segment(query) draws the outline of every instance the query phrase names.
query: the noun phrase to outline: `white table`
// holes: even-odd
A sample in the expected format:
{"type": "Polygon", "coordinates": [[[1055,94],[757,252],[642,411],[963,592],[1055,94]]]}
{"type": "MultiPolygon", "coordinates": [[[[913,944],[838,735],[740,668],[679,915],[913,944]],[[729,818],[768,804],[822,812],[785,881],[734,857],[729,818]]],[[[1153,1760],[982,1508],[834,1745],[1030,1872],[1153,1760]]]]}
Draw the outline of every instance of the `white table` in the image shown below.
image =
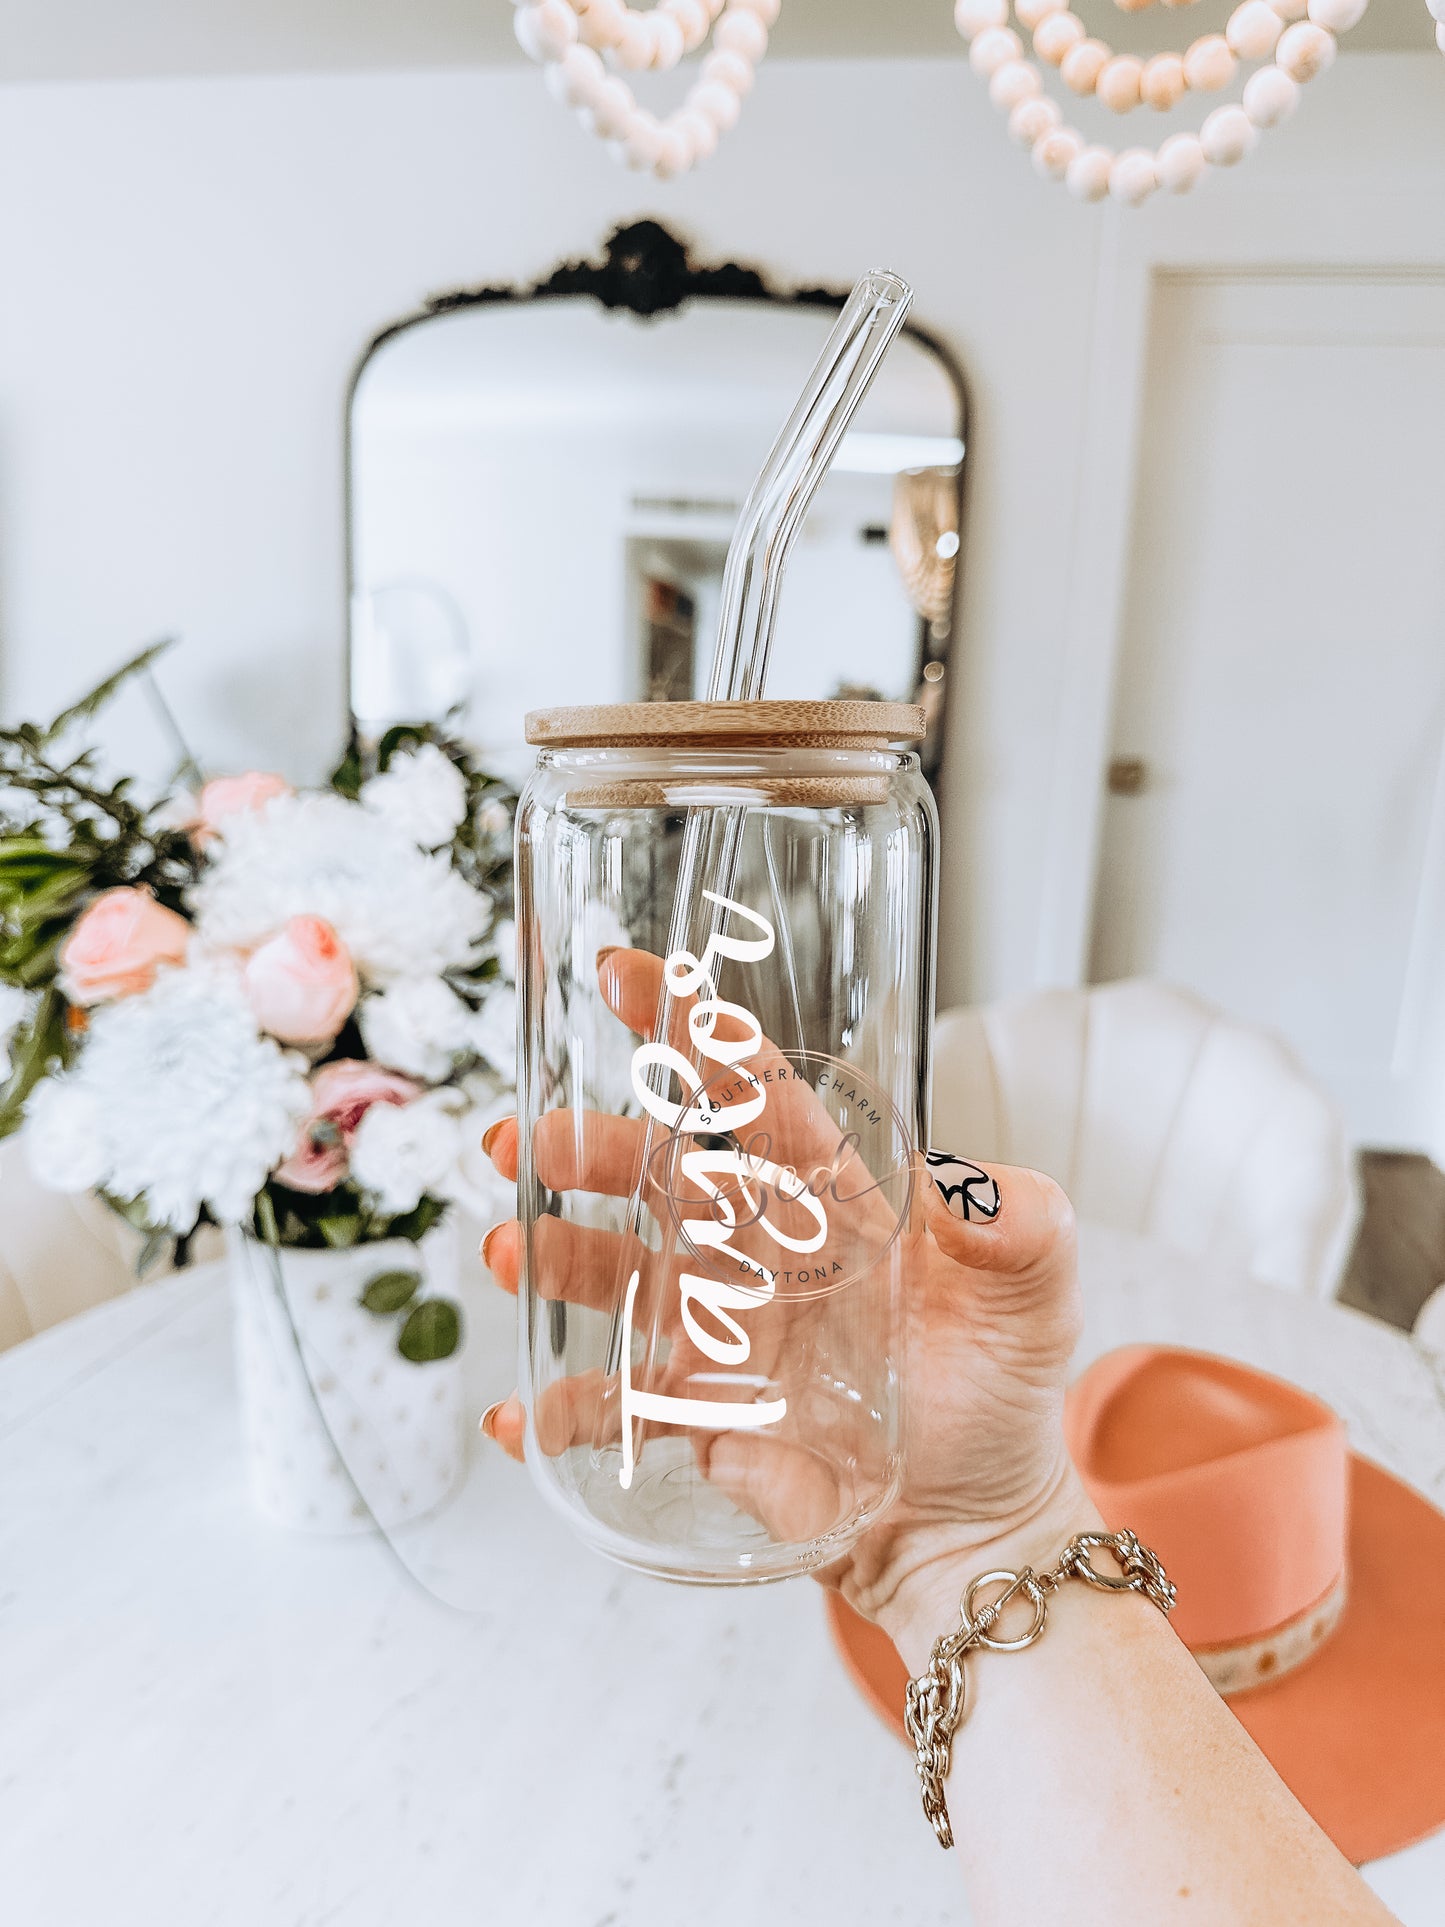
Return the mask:
{"type": "MultiPolygon", "coordinates": [[[[622,1572],[584,1552],[534,1497],[525,1472],[483,1448],[454,1512],[406,1543],[437,1585],[476,1610],[450,1611],[418,1590],[375,1541],[294,1538],[253,1518],[243,1488],[223,1282],[209,1271],[139,1290],[0,1356],[0,1913],[19,1927],[460,1927],[505,1920],[541,1927],[713,1927],[713,1923],[959,1923],[967,1918],[953,1862],[934,1848],[918,1811],[909,1759],[849,1687],[826,1638],[819,1594],[806,1582],[749,1592],[688,1593],[622,1572]]],[[[1336,1404],[1360,1447],[1445,1503],[1445,1399],[1430,1365],[1406,1338],[1354,1313],[1211,1277],[1118,1235],[1085,1228],[1086,1357],[1135,1337],[1205,1345],[1291,1376],[1336,1404]]],[[[1405,1920],[1438,1927],[1445,1855],[1441,1837],[1370,1871],[1405,1920]]],[[[489,1394],[512,1379],[511,1303],[479,1292],[471,1332],[489,1394]]]]}

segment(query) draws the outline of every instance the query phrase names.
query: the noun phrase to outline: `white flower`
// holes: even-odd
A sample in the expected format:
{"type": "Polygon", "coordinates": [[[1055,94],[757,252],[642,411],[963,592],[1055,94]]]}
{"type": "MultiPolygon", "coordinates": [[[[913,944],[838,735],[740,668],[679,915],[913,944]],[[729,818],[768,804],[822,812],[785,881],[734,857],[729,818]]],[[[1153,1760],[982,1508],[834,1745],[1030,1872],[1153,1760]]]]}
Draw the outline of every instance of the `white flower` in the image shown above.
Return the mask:
{"type": "Polygon", "coordinates": [[[310,1104],[303,1060],[260,1035],[234,974],[193,968],[161,971],[152,990],[96,1010],[77,1068],[31,1099],[32,1158],[41,1177],[71,1190],[97,1184],[121,1200],[143,1199],[151,1222],[182,1233],[192,1229],[203,1204],[221,1224],[242,1222],[272,1169],[289,1151],[310,1104]]]}
{"type": "Polygon", "coordinates": [[[503,978],[510,983],[516,983],[516,924],[511,918],[496,924],[491,933],[491,947],[498,961],[503,978]]]}
{"type": "Polygon", "coordinates": [[[457,1164],[458,1128],[450,1092],[437,1092],[403,1105],[373,1104],[363,1116],[351,1143],[350,1177],[371,1196],[380,1212],[392,1216],[412,1211],[426,1193],[439,1193],[457,1164]]]}
{"type": "Polygon", "coordinates": [[[34,1089],[26,1109],[24,1137],[30,1166],[43,1185],[62,1192],[82,1192],[101,1184],[109,1168],[95,1095],[73,1076],[44,1079],[34,1089]]]}
{"type": "Polygon", "coordinates": [[[549,968],[543,976],[544,1013],[541,1028],[544,1035],[569,1038],[570,1071],[579,1101],[606,1110],[635,1110],[631,1070],[637,1038],[610,1008],[602,994],[596,958],[605,947],[631,947],[631,936],[608,903],[593,898],[581,909],[567,947],[573,961],[573,973],[549,968]]]}
{"type": "Polygon", "coordinates": [[[469,1050],[472,1017],[469,1009],[441,977],[399,979],[383,992],[364,999],[359,1011],[360,1028],[369,1055],[382,1065],[435,1083],[450,1075],[455,1058],[469,1050]]]}
{"type": "Polygon", "coordinates": [[[425,850],[433,850],[451,842],[467,811],[466,779],[450,758],[436,744],[422,743],[414,749],[393,755],[386,770],[370,779],[361,790],[361,802],[425,850]]]}
{"type": "Polygon", "coordinates": [[[428,855],[380,815],[332,794],[278,797],[261,810],[228,821],[226,835],[195,892],[194,903],[204,941],[214,945],[252,948],[297,915],[318,915],[334,927],[366,981],[383,984],[395,978],[429,976],[468,962],[488,926],[491,899],[470,887],[443,856],[428,855]]]}
{"type": "Polygon", "coordinates": [[[457,1149],[454,1167],[440,1187],[440,1194],[467,1208],[484,1224],[516,1215],[516,1183],[503,1178],[481,1148],[481,1138],[490,1124],[512,1114],[516,1108],[515,1088],[478,1071],[465,1078],[458,1094],[464,1106],[457,1115],[457,1149]]]}
{"type": "Polygon", "coordinates": [[[484,1002],[471,1019],[470,1027],[472,1048],[510,1082],[515,1082],[517,1066],[517,996],[514,987],[504,983],[494,983],[486,992],[484,1002]]]}
{"type": "Polygon", "coordinates": [[[37,816],[37,804],[35,798],[29,793],[12,785],[0,783],[0,824],[8,831],[18,831],[31,824],[37,816]]]}

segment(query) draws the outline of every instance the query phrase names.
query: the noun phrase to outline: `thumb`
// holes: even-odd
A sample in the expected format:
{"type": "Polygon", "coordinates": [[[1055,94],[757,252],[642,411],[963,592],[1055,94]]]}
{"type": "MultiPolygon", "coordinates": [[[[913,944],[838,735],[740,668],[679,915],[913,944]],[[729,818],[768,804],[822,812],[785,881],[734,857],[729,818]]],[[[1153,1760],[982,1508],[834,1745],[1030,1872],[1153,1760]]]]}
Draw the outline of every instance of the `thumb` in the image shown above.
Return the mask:
{"type": "Polygon", "coordinates": [[[931,1149],[923,1159],[921,1192],[925,1226],[942,1256],[977,1275],[973,1296],[1001,1309],[1015,1310],[1070,1298],[1076,1286],[1076,1241],[1073,1209],[1061,1188],[1045,1174],[1019,1167],[978,1163],[953,1153],[931,1149]]]}

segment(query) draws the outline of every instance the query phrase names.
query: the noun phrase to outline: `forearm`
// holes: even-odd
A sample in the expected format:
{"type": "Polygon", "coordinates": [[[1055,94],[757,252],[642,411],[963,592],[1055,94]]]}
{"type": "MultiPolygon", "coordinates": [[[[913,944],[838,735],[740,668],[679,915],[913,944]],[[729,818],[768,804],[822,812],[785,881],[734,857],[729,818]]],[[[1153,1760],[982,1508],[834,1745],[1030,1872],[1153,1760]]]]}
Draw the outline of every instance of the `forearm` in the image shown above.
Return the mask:
{"type": "MultiPolygon", "coordinates": [[[[1103,1594],[1070,1582],[1051,1596],[1046,1628],[1035,1644],[1019,1653],[969,1652],[967,1712],[954,1737],[948,1794],[957,1848],[978,1927],[1038,1917],[1113,1924],[1123,1911],[1154,1926],[1176,1920],[1232,1927],[1388,1923],[1391,1917],[1278,1779],[1158,1611],[1138,1595],[1103,1594]]],[[[967,1582],[989,1567],[1050,1566],[1072,1534],[1100,1522],[1072,1479],[1037,1521],[977,1553],[937,1562],[897,1601],[887,1625],[912,1675],[925,1669],[934,1639],[957,1624],[958,1600],[967,1582]]]]}

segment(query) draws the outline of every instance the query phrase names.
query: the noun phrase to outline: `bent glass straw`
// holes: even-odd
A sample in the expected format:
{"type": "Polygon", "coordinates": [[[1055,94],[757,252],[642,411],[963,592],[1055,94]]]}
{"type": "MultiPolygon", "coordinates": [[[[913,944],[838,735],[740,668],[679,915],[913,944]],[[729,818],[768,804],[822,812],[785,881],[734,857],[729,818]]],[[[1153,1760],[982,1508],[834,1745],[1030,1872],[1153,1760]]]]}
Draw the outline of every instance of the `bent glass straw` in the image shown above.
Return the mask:
{"type": "Polygon", "coordinates": [[[912,290],[898,275],[874,270],[854,287],[793,411],[776,440],[744,506],[726,557],[714,660],[707,694],[709,700],[759,700],[764,692],[783,571],[805,514],[912,303],[912,290]]]}
{"type": "MultiPolygon", "coordinates": [[[[873,270],[855,285],[788,419],[780,432],[750,492],[728,548],[708,700],[759,700],[763,697],[784,569],[805,515],[912,304],[912,289],[899,275],[873,270]]],[[[747,806],[687,811],[666,955],[685,949],[700,957],[721,913],[701,899],[698,881],[707,875],[717,896],[730,895],[747,806]],[[700,908],[707,927],[693,929],[700,908]]],[[[630,1198],[623,1255],[645,1241],[646,1183],[662,1127],[648,1113],[637,1185],[630,1198]]],[[[664,1291],[656,1290],[640,1330],[646,1333],[639,1375],[645,1383],[657,1365],[664,1291]]],[[[622,1364],[627,1277],[619,1275],[614,1296],[606,1369],[610,1379],[622,1364]]],[[[642,1437],[642,1421],[623,1422],[621,1485],[628,1489],[642,1437]]],[[[594,1463],[601,1463],[611,1425],[611,1392],[599,1407],[592,1451],[594,1463]]],[[[673,999],[664,982],[652,1035],[667,1038],[673,999]]],[[[655,1277],[666,1278],[674,1234],[659,1214],[662,1241],[655,1277]]],[[[653,1071],[660,1084],[667,1073],[653,1071]]]]}

